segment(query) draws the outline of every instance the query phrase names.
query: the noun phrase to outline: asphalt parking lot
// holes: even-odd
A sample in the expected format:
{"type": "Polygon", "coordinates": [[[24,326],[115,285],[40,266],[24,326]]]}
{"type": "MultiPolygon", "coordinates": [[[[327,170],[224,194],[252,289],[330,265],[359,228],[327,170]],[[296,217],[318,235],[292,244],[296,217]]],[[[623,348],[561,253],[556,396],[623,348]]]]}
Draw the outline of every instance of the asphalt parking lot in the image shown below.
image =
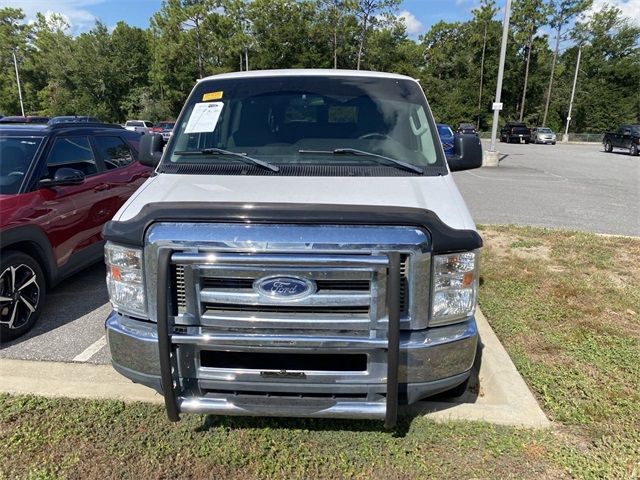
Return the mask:
{"type": "Polygon", "coordinates": [[[564,228],[600,233],[640,236],[640,157],[632,157],[625,153],[604,153],[601,144],[569,144],[545,145],[496,143],[502,158],[499,168],[487,168],[455,173],[454,177],[476,222],[486,224],[514,224],[564,228]]]}
{"type": "MultiPolygon", "coordinates": [[[[455,179],[477,223],[507,223],[566,228],[603,233],[640,236],[640,157],[631,157],[625,154],[606,154],[598,144],[580,145],[519,145],[498,143],[498,148],[503,156],[500,167],[492,169],[484,168],[455,174],[455,179]]],[[[105,272],[103,264],[92,267],[68,280],[48,293],[46,307],[36,327],[26,335],[12,342],[0,346],[0,358],[75,362],[110,363],[104,333],[104,321],[110,309],[104,282],[105,272]]]]}

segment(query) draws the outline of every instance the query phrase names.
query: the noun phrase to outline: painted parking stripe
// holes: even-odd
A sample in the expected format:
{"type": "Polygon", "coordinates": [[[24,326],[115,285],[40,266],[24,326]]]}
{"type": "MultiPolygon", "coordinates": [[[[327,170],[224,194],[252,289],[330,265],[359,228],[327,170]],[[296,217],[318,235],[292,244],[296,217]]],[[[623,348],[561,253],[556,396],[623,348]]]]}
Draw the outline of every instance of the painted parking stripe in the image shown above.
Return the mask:
{"type": "Polygon", "coordinates": [[[103,336],[88,347],[82,352],[72,359],[75,362],[86,362],[103,348],[107,344],[106,337],[107,336],[103,336]]]}

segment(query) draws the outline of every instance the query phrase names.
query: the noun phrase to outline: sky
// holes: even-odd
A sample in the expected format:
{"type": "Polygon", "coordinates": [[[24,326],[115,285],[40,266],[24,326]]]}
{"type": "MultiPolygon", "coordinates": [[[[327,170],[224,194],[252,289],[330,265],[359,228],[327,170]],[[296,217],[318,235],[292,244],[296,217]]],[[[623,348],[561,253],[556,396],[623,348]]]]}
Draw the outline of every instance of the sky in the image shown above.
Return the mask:
{"type": "MultiPolygon", "coordinates": [[[[97,19],[112,28],[118,21],[122,20],[131,25],[146,28],[153,13],[159,10],[162,0],[0,0],[0,7],[8,7],[22,8],[28,20],[34,18],[37,12],[55,12],[63,14],[70,24],[72,33],[78,34],[91,29],[97,19]]],[[[416,38],[427,31],[430,26],[441,20],[449,22],[468,20],[471,16],[471,10],[479,4],[481,0],[402,0],[398,15],[404,19],[409,36],[416,38]]],[[[626,15],[640,22],[640,0],[594,0],[593,10],[598,10],[606,3],[613,4],[621,8],[626,15]]],[[[504,0],[498,0],[497,3],[501,8],[504,4],[504,0]]]]}

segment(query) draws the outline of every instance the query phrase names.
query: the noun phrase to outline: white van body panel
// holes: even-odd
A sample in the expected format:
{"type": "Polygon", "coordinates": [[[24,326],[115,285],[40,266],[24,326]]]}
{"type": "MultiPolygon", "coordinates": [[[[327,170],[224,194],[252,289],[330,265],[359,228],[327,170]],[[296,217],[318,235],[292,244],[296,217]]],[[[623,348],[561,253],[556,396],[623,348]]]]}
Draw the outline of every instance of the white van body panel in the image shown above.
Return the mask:
{"type": "Polygon", "coordinates": [[[248,206],[261,203],[324,204],[408,207],[431,210],[447,225],[455,229],[475,229],[474,223],[451,175],[426,177],[292,177],[270,176],[223,176],[201,175],[160,174],[145,183],[114,217],[115,221],[126,221],[137,215],[144,205],[151,203],[180,202],[208,202],[212,204],[219,202],[244,203],[248,206]]]}

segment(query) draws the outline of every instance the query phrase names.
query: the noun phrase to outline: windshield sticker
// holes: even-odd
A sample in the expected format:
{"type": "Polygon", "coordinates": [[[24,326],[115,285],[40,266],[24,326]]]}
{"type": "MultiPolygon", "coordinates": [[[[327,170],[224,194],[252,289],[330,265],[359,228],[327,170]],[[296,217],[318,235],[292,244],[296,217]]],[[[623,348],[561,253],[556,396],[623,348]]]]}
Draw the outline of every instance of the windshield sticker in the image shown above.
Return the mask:
{"type": "Polygon", "coordinates": [[[185,129],[185,133],[196,133],[213,132],[215,128],[223,108],[224,104],[223,102],[213,102],[211,103],[198,103],[194,106],[185,129]]]}
{"type": "Polygon", "coordinates": [[[217,100],[222,99],[223,95],[223,91],[217,91],[213,92],[205,93],[202,98],[202,101],[206,101],[217,100]]]}

